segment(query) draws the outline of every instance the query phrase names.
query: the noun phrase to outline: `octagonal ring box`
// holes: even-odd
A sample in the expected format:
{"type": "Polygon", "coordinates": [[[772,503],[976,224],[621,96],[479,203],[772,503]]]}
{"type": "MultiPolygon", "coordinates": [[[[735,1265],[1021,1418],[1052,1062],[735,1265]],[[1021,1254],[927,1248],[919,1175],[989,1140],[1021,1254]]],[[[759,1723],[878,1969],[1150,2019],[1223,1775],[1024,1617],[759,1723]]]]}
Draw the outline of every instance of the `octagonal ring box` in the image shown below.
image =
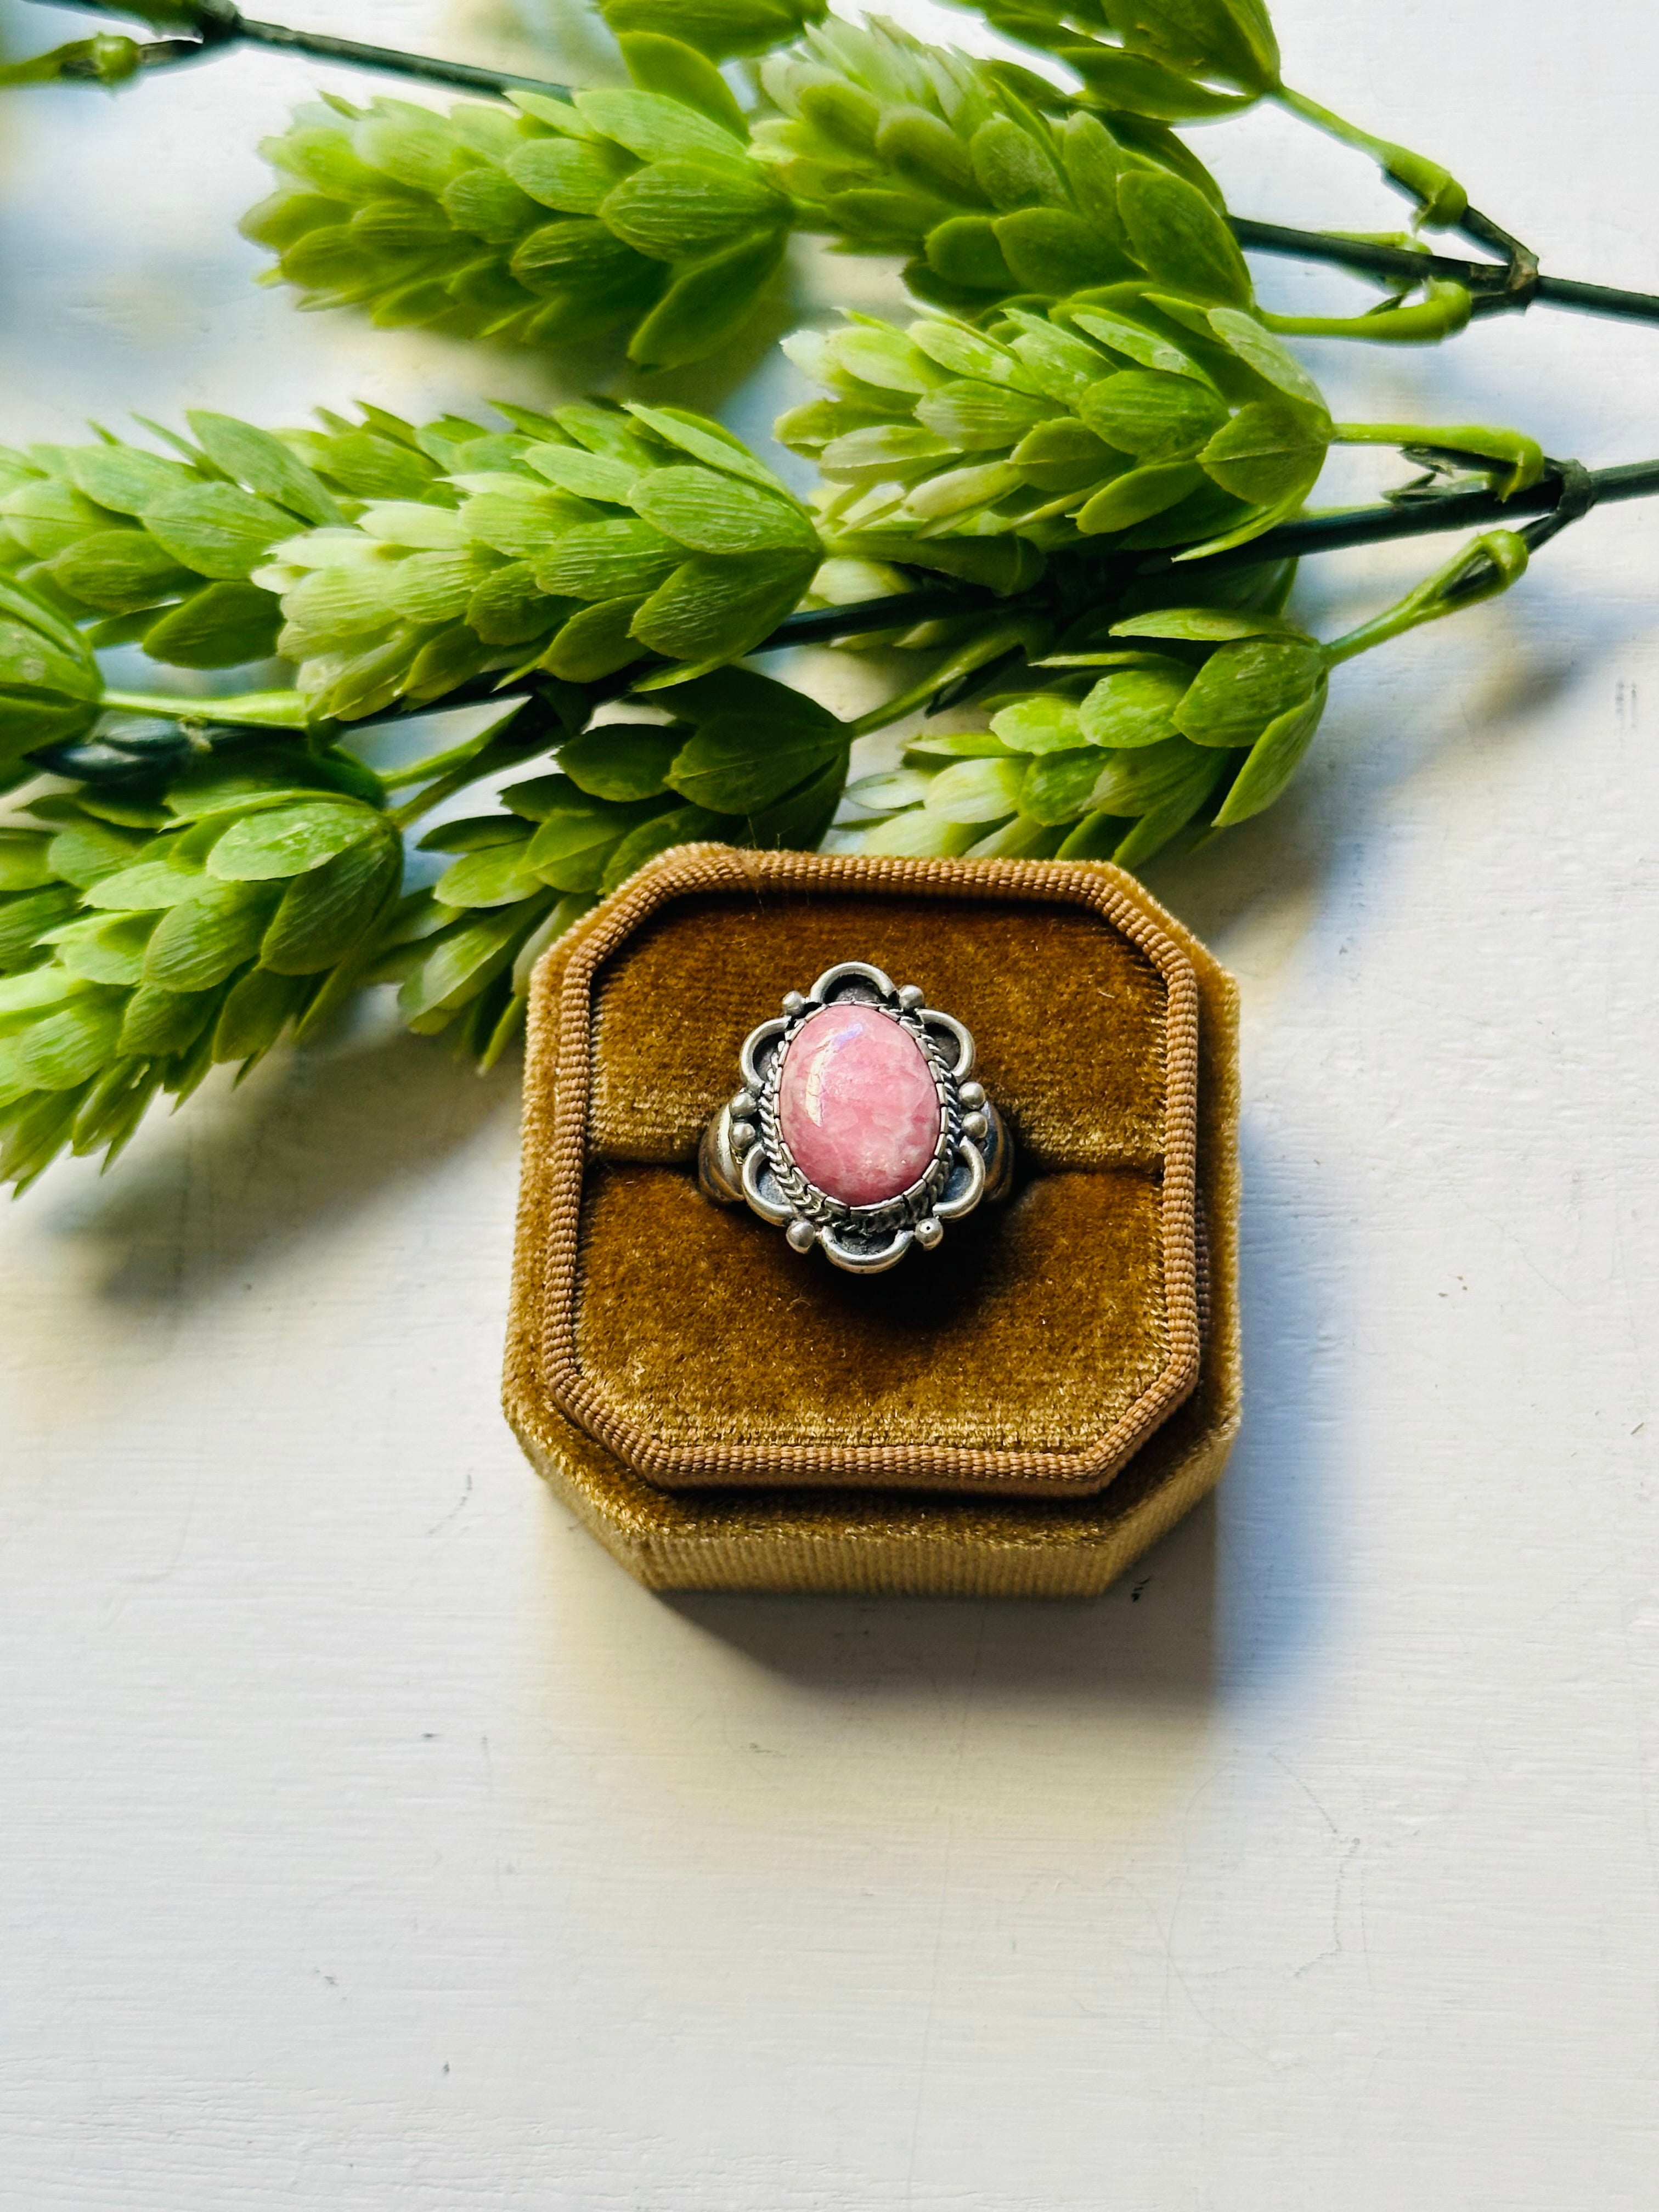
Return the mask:
{"type": "Polygon", "coordinates": [[[612,1553],[653,1588],[1079,1596],[1099,1593],[1218,1480],[1238,1421],[1237,997],[1229,976],[1130,877],[1104,864],[814,855],[679,847],[643,870],[552,946],[534,973],[527,1048],[523,1176],[505,1381],[506,1413],[533,1464],[612,1553]],[[843,959],[868,960],[968,1024],[979,1047],[976,1070],[1018,1146],[1012,1198],[951,1225],[940,1247],[872,1279],[844,1275],[743,1209],[714,1206],[698,1192],[696,1157],[705,1122],[733,1090],[741,1041],[793,989],[843,959]]]}

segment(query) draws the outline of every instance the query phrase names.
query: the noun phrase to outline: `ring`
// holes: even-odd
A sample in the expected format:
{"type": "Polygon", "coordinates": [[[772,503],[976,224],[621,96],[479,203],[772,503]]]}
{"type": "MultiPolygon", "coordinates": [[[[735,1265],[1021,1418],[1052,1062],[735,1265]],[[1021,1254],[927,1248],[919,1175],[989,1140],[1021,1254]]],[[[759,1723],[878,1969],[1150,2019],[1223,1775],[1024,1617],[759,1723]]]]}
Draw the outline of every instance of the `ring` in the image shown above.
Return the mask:
{"type": "Polygon", "coordinates": [[[745,1039],[738,1059],[743,1085],[708,1122],[699,1150],[699,1184],[715,1203],[748,1206],[803,1254],[819,1245],[834,1266],[860,1275],[893,1267],[915,1244],[930,1251],[941,1243],[946,1224],[1006,1196],[1012,1176],[1012,1144],[1002,1119],[973,1076],[975,1042],[960,1020],[923,1004],[924,993],[914,984],[897,988],[879,968],[849,961],[828,969],[805,994],[788,992],[780,1016],[760,1023],[745,1039]]]}

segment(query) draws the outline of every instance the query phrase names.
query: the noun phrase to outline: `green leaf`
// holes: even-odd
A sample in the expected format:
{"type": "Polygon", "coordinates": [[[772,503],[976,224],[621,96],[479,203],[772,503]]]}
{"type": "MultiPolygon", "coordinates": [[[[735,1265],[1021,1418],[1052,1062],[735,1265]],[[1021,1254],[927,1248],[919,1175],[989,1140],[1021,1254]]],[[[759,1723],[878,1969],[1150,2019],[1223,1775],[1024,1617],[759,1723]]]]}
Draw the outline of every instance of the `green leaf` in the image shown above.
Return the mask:
{"type": "Polygon", "coordinates": [[[48,857],[49,837],[45,834],[9,826],[0,826],[0,894],[33,890],[52,882],[55,872],[48,857]]]}
{"type": "Polygon", "coordinates": [[[586,800],[580,810],[571,808],[549,816],[537,831],[526,857],[528,864],[550,888],[566,892],[591,890],[598,886],[607,854],[636,823],[665,810],[659,802],[625,808],[586,800]]]}
{"type": "Polygon", "coordinates": [[[215,669],[239,665],[273,655],[282,621],[280,605],[274,594],[248,583],[219,580],[202,586],[147,627],[143,641],[147,655],[161,663],[193,669],[215,669]]]}
{"type": "Polygon", "coordinates": [[[1056,415],[1057,403],[975,379],[958,379],[926,394],[915,405],[915,419],[959,452],[994,451],[1018,444],[1035,426],[1056,415]]]}
{"type": "Polygon", "coordinates": [[[1068,48],[1066,58],[1075,64],[1092,94],[1109,108],[1170,122],[1200,122],[1236,114],[1251,105],[1253,96],[1212,91],[1189,75],[1164,67],[1157,60],[1101,44],[1068,48]]]}
{"type": "Polygon", "coordinates": [[[7,1036],[28,1027],[44,1008],[53,1007],[85,993],[84,981],[56,963],[0,982],[0,1026],[7,1036]]]}
{"type": "Polygon", "coordinates": [[[1073,750],[1085,742],[1077,702],[1056,694],[1039,693],[1018,700],[993,716],[990,728],[1003,745],[1024,754],[1043,754],[1073,750]]]}
{"type": "Polygon", "coordinates": [[[1008,268],[1020,289],[1059,299],[1091,286],[1107,283],[1128,273],[1130,267],[1109,234],[1074,212],[1054,207],[1030,207],[1000,216],[994,222],[994,234],[1008,268]]]}
{"type": "Polygon", "coordinates": [[[630,400],[627,411],[665,441],[714,468],[745,479],[787,499],[793,497],[787,486],[733,434],[707,418],[677,407],[657,407],[630,400]]]}
{"type": "Polygon", "coordinates": [[[584,120],[645,161],[701,154],[737,163],[747,159],[744,141],[710,117],[675,100],[651,91],[605,89],[576,94],[574,104],[584,120]]]}
{"type": "Polygon", "coordinates": [[[623,517],[569,529],[535,561],[538,586],[549,594],[595,601],[646,593],[672,574],[684,556],[683,549],[662,532],[634,517],[623,517]]]}
{"type": "Polygon", "coordinates": [[[1283,616],[1214,607],[1195,606],[1158,610],[1128,617],[1112,625],[1110,635],[1115,637],[1145,637],[1211,644],[1256,636],[1291,636],[1305,639],[1307,634],[1283,616]]]}
{"type": "Polygon", "coordinates": [[[114,1053],[121,1030],[125,1000],[118,992],[88,989],[0,1044],[0,1097],[9,1090],[15,1097],[32,1090],[59,1091],[73,1089],[94,1076],[114,1053]]]}
{"type": "Polygon", "coordinates": [[[52,875],[86,890],[129,867],[147,842],[143,836],[125,833],[116,826],[83,818],[73,819],[52,837],[47,853],[52,875]]]}
{"type": "Polygon", "coordinates": [[[1164,806],[1191,800],[1194,808],[1208,794],[1225,769],[1225,756],[1219,751],[1202,750],[1177,737],[1158,744],[1111,752],[1092,793],[1096,809],[1113,816],[1140,817],[1164,806]]]}
{"type": "Polygon", "coordinates": [[[1070,195],[1047,146],[1009,115],[998,115],[979,125],[969,139],[969,153],[975,179],[981,191],[1000,212],[1036,204],[1064,209],[1070,195]]]}
{"type": "Polygon", "coordinates": [[[261,499],[275,502],[316,526],[339,526],[346,519],[320,479],[276,436],[236,418],[204,410],[191,410],[185,416],[191,431],[215,465],[236,483],[261,499]]]}
{"type": "Polygon", "coordinates": [[[724,556],[701,555],[684,563],[638,608],[631,625],[633,636],[666,658],[697,664],[737,658],[759,646],[798,604],[817,569],[816,556],[757,553],[724,556]]]}
{"type": "Polygon", "coordinates": [[[199,867],[180,865],[165,858],[149,860],[105,875],[85,891],[84,904],[94,908],[118,912],[152,911],[175,907],[191,898],[204,888],[206,879],[199,867]]]}
{"type": "Polygon", "coordinates": [[[738,172],[726,165],[680,159],[658,161],[635,171],[612,188],[599,213],[612,232],[644,255],[666,261],[685,260],[739,245],[757,232],[775,230],[788,222],[789,205],[758,171],[738,172]]]}
{"type": "Polygon", "coordinates": [[[549,295],[568,287],[598,295],[642,271],[640,258],[632,248],[595,218],[572,217],[544,225],[526,235],[514,249],[510,264],[514,276],[535,292],[549,295]]]}
{"type": "Polygon", "coordinates": [[[1222,645],[1195,675],[1175,716],[1177,727],[1196,743],[1218,748],[1254,744],[1270,722],[1307,701],[1322,681],[1326,662],[1320,648],[1297,640],[1256,637],[1222,645]]]}
{"type": "Polygon", "coordinates": [[[89,499],[114,513],[136,516],[156,499],[191,487],[198,481],[194,471],[183,464],[128,445],[100,445],[71,449],[68,457],[70,472],[77,488],[89,499]]]}
{"type": "Polygon", "coordinates": [[[1224,222],[1194,185],[1163,170],[1136,168],[1124,174],[1119,187],[1119,205],[1136,257],[1152,276],[1203,298],[1235,307],[1247,307],[1252,296],[1249,276],[1238,247],[1224,222]]]}
{"type": "MultiPolygon", "coordinates": [[[[591,452],[581,447],[537,443],[525,455],[528,465],[560,489],[583,499],[625,505],[641,472],[639,465],[591,452]]],[[[570,520],[600,520],[597,513],[580,516],[572,513],[570,520]]]]}
{"type": "Polygon", "coordinates": [[[1197,458],[1209,476],[1226,491],[1255,505],[1276,506],[1306,496],[1318,477],[1327,453],[1328,423],[1306,409],[1253,401],[1243,407],[1207,443],[1197,458]]]}
{"type": "Polygon", "coordinates": [[[441,940],[398,994],[399,1011],[406,1022],[417,1023],[434,1014],[454,1012],[483,989],[511,963],[517,947],[552,902],[550,895],[540,908],[507,908],[486,913],[441,940]]]}
{"type": "Polygon", "coordinates": [[[79,902],[72,889],[53,887],[0,898],[0,975],[27,963],[43,934],[76,912],[79,902]]]}
{"type": "Polygon", "coordinates": [[[1073,822],[1087,808],[1106,757],[1097,747],[1047,754],[1032,762],[1020,794],[1021,812],[1038,823],[1051,826],[1073,822]]]}
{"type": "Polygon", "coordinates": [[[557,611],[536,584],[533,568],[530,562],[520,560],[495,569],[474,588],[466,604],[465,623],[485,645],[523,645],[543,635],[556,618],[557,611]]]}
{"type": "Polygon", "coordinates": [[[264,884],[204,882],[187,899],[167,908],[149,940],[143,969],[145,981],[170,991],[200,992],[220,982],[257,951],[274,901],[274,894],[264,884]]]}
{"type": "Polygon", "coordinates": [[[551,673],[571,683],[591,683],[615,672],[642,657],[630,629],[633,617],[642,603],[638,597],[621,597],[602,601],[581,611],[564,623],[540,664],[551,673]]]}
{"type": "Polygon", "coordinates": [[[839,733],[827,733],[803,724],[778,724],[768,719],[727,713],[708,719],[676,755],[668,781],[683,797],[714,812],[744,816],[771,804],[842,753],[844,745],[839,733]]]}
{"type": "Polygon", "coordinates": [[[131,527],[94,531],[58,553],[46,565],[46,572],[62,591],[88,606],[121,614],[152,606],[193,582],[190,570],[182,566],[143,529],[131,527]]]}
{"type": "Polygon", "coordinates": [[[1188,690],[1191,672],[1181,664],[1169,662],[1159,667],[1131,667],[1116,670],[1097,682],[1080,706],[1079,720],[1084,733],[1093,744],[1109,748],[1135,748],[1161,743],[1176,735],[1176,711],[1188,690]]]}
{"type": "Polygon", "coordinates": [[[1280,714],[1261,732],[1214,819],[1217,828],[1231,827],[1261,811],[1279,798],[1297,769],[1320,724],[1327,695],[1323,682],[1310,699],[1280,714]]]}
{"type": "Polygon", "coordinates": [[[934,779],[925,802],[927,811],[955,824],[993,822],[1017,811],[1029,764],[1024,758],[969,759],[946,769],[934,779]]]}
{"type": "Polygon", "coordinates": [[[668,537],[695,553],[737,554],[796,550],[816,556],[819,540],[810,518],[798,505],[747,482],[702,466],[670,465],[651,471],[635,484],[632,501],[638,514],[668,537]]]}
{"type": "Polygon", "coordinates": [[[728,839],[734,825],[729,818],[693,804],[659,814],[631,830],[611,852],[598,888],[607,896],[659,854],[681,843],[728,839]]]}
{"type": "Polygon", "coordinates": [[[695,23],[696,10],[681,6],[658,10],[670,29],[684,23],[694,44],[653,29],[622,33],[617,42],[630,77],[639,90],[654,93],[693,106],[736,137],[747,137],[747,128],[743,112],[712,58],[705,58],[709,41],[699,38],[695,23]]]}
{"type": "Polygon", "coordinates": [[[1027,483],[1054,494],[1084,489],[1125,467],[1124,459],[1075,417],[1068,416],[1038,425],[1023,439],[1011,458],[1027,483]]]}
{"type": "Polygon", "coordinates": [[[95,702],[102,694],[103,680],[89,651],[73,658],[37,630],[14,620],[0,618],[0,687],[58,692],[76,700],[95,702]]]}
{"type": "Polygon", "coordinates": [[[90,917],[53,933],[58,961],[72,974],[104,985],[134,985],[141,981],[145,950],[156,921],[152,915],[140,914],[104,917],[90,917]]]}
{"type": "Polygon", "coordinates": [[[1145,368],[1194,380],[1208,386],[1212,380],[1190,356],[1168,339],[1124,316],[1096,307],[1073,309],[1070,319],[1103,344],[1145,368]]]}
{"type": "Polygon", "coordinates": [[[645,368],[665,368],[684,366],[703,359],[724,344],[750,316],[757,297],[781,264],[787,244],[787,229],[775,227],[688,265],[635,331],[628,348],[629,358],[645,368]]]}
{"type": "Polygon", "coordinates": [[[383,828],[379,836],[351,846],[289,884],[258,947],[262,965],[283,974],[303,975],[335,966],[354,951],[373,923],[400,872],[400,857],[391,831],[383,828]]]}
{"type": "Polygon", "coordinates": [[[1116,373],[1091,386],[1076,402],[1077,412],[1085,424],[1109,446],[1150,464],[1169,464],[1194,457],[1228,420],[1224,403],[1212,391],[1183,377],[1138,369],[1116,373]]]}
{"type": "Polygon", "coordinates": [[[279,507],[229,484],[213,483],[166,496],[146,509],[143,520],[146,529],[173,558],[204,576],[229,580],[245,579],[273,544],[293,534],[293,519],[279,507]]]}
{"type": "Polygon", "coordinates": [[[667,788],[668,772],[683,740],[683,732],[671,726],[611,723],[599,725],[566,744],[559,751],[559,765],[577,788],[599,799],[629,802],[655,796],[667,788]]]}
{"type": "Polygon", "coordinates": [[[1017,332],[1012,347],[1034,383],[1046,395],[1070,407],[1081,392],[1107,373],[1111,365],[1104,355],[1071,331],[1018,308],[1009,308],[1006,318],[1017,332]]]}
{"type": "MultiPolygon", "coordinates": [[[[571,214],[594,216],[609,193],[633,166],[626,155],[602,143],[543,138],[532,140],[515,149],[504,163],[507,177],[533,202],[571,214]]],[[[472,173],[465,173],[449,190],[464,190],[472,173]]]]}
{"type": "Polygon", "coordinates": [[[367,807],[347,801],[318,800],[265,810],[235,822],[216,843],[207,859],[207,871],[212,877],[227,881],[260,881],[294,877],[313,868],[364,839],[380,834],[380,818],[367,807]]]}
{"type": "Polygon", "coordinates": [[[263,967],[255,967],[240,979],[227,995],[214,1032],[210,1053],[215,1062],[252,1060],[263,1055],[274,1044],[289,1021],[298,1016],[305,1003],[309,986],[305,977],[280,975],[263,967]]]}
{"type": "Polygon", "coordinates": [[[136,990],[128,1001],[119,1037],[119,1050],[125,1054],[143,1058],[167,1058],[187,1049],[200,1036],[212,1013],[216,1000],[210,991],[178,991],[147,984],[136,990]]]}
{"type": "Polygon", "coordinates": [[[544,885],[526,862],[532,838],[527,833],[511,844],[501,843],[463,855],[447,869],[434,885],[434,896],[445,904],[457,908],[489,908],[513,903],[538,895],[544,885]]]}
{"type": "Polygon", "coordinates": [[[866,853],[907,857],[943,857],[963,854],[980,835],[976,823],[956,823],[923,807],[907,811],[860,833],[859,849],[866,853]]]}
{"type": "Polygon", "coordinates": [[[1286,347],[1253,317],[1229,306],[1212,309],[1207,318],[1212,327],[1231,350],[1258,375],[1296,403],[1310,410],[1322,422],[1328,425],[1329,419],[1323,396],[1316,382],[1286,347]]]}
{"type": "Polygon", "coordinates": [[[1141,465],[1115,478],[1086,503],[1076,517],[1077,527],[1086,534],[1099,534],[1127,529],[1176,504],[1204,483],[1203,471],[1191,463],[1141,465]]]}

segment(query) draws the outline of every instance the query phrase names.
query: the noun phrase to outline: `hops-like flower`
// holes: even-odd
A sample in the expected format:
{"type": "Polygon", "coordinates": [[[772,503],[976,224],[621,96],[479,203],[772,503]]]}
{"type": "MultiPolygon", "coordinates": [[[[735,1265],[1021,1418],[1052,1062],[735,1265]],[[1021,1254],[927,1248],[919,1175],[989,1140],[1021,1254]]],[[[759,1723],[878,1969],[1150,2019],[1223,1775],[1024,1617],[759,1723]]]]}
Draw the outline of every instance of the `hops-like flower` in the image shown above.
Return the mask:
{"type": "Polygon", "coordinates": [[[97,719],[104,684],[94,655],[82,635],[37,595],[16,580],[0,573],[0,790],[10,789],[31,773],[26,757],[39,747],[64,744],[82,736],[97,719]]]}
{"type": "Polygon", "coordinates": [[[855,781],[848,795],[884,818],[858,833],[857,845],[867,852],[1109,858],[1127,867],[1143,864],[1195,819],[1224,828],[1259,812],[1279,796],[1314,736],[1325,705],[1328,655],[1305,631],[1276,614],[1192,607],[1146,614],[1116,623],[1110,635],[1130,644],[1063,660],[1103,669],[999,702],[988,731],[915,738],[901,770],[855,781]]]}
{"type": "MultiPolygon", "coordinates": [[[[738,657],[758,645],[802,598],[823,555],[811,517],[779,480],[729,432],[684,410],[586,404],[561,408],[552,418],[508,407],[513,431],[495,434],[453,419],[417,434],[401,426],[408,473],[386,498],[369,498],[351,527],[320,529],[279,545],[257,580],[284,594],[281,651],[301,664],[298,683],[317,714],[351,719],[401,701],[432,702],[484,672],[542,670],[572,682],[590,682],[656,655],[688,674],[738,657]]],[[[337,471],[338,432],[299,444],[337,471]]]]}
{"type": "Polygon", "coordinates": [[[1056,124],[1042,111],[1059,96],[1036,78],[925,45],[888,24],[862,28],[838,21],[809,35],[801,53],[775,56],[763,69],[764,84],[784,118],[757,125],[754,143],[798,203],[803,222],[860,250],[908,254],[907,282],[921,297],[971,310],[1015,294],[1060,298],[1084,288],[1148,276],[1182,287],[1224,264],[1230,300],[1249,302],[1249,276],[1219,216],[1220,196],[1200,164],[1169,132],[1127,120],[1111,131],[1098,117],[1078,112],[1056,124]]]}
{"type": "Polygon", "coordinates": [[[280,618],[275,597],[247,581],[272,545],[307,526],[343,522],[343,512],[319,477],[276,437],[233,417],[198,410],[188,417],[197,444],[174,441],[177,454],[165,455],[111,438],[81,446],[39,445],[21,452],[0,448],[0,559],[65,615],[100,618],[88,634],[93,646],[137,641],[157,661],[194,668],[224,668],[263,658],[273,651],[280,618]]]}
{"type": "Polygon", "coordinates": [[[819,525],[837,552],[948,568],[962,549],[1012,538],[1042,554],[1083,546],[1218,548],[1251,538],[1300,505],[1317,477],[1334,429],[1316,386],[1285,348],[1242,307],[1231,263],[1218,253],[1201,287],[1195,238],[1183,293],[1141,283],[1106,288],[1056,306],[1045,315],[1011,307],[985,331],[940,319],[915,322],[906,332],[868,319],[787,342],[793,356],[835,394],[784,416],[776,429],[782,441],[813,457],[836,489],[823,500],[819,525]]]}
{"type": "Polygon", "coordinates": [[[678,41],[651,35],[623,40],[638,81],[634,88],[580,92],[569,101],[521,91],[512,106],[467,102],[444,112],[386,98],[361,109],[335,98],[300,109],[288,131],[263,148],[284,183],[243,220],[243,234],[278,255],[273,275],[301,287],[306,307],[363,306],[382,326],[425,325],[460,335],[550,343],[627,331],[629,356],[647,367],[678,366],[714,352],[745,321],[784,254],[793,213],[787,198],[749,151],[746,121],[717,69],[678,41]]]}
{"type": "Polygon", "coordinates": [[[66,1145],[79,1152],[119,1150],[156,1094],[188,1095],[216,1061],[252,1063],[290,1024],[301,1024],[348,989],[371,951],[401,874],[401,844],[362,771],[291,746],[211,762],[173,786],[161,803],[84,792],[39,800],[24,820],[0,834],[0,1175],[25,1185],[66,1145]]]}

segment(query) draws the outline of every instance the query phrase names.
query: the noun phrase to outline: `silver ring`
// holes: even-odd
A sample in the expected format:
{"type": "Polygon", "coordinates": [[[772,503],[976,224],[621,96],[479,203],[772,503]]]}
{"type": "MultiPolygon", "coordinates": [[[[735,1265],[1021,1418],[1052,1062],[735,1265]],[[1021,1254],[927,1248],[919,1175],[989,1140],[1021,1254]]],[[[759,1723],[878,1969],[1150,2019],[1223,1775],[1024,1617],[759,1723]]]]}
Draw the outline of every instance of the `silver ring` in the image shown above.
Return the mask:
{"type": "Polygon", "coordinates": [[[946,1224],[1006,1196],[1012,1176],[1012,1145],[1003,1120],[973,1074],[975,1043],[960,1020],[923,1004],[924,992],[912,984],[897,988],[879,968],[849,961],[828,969],[806,993],[787,993],[781,1016],[760,1023],[745,1039],[739,1055],[741,1086],[709,1121],[700,1145],[698,1176],[702,1194],[718,1204],[746,1204],[802,1254],[819,1246],[835,1267],[863,1275],[894,1267],[914,1245],[930,1251],[941,1243],[946,1224]]]}

